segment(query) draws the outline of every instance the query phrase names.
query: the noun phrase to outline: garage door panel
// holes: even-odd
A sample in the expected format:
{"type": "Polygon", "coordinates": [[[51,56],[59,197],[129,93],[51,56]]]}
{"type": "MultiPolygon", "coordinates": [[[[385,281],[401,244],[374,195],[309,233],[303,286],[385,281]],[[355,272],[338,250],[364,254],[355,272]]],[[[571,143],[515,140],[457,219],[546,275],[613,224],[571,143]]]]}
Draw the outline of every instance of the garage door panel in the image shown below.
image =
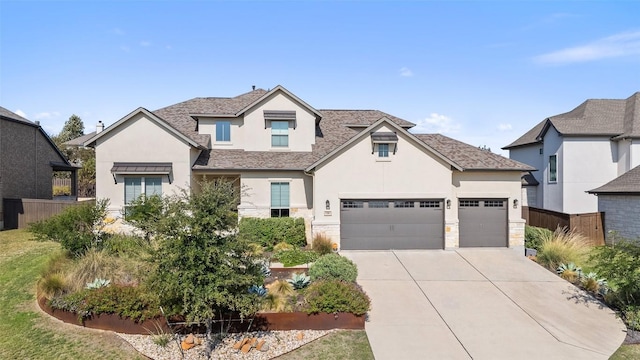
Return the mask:
{"type": "Polygon", "coordinates": [[[459,241],[460,247],[503,247],[507,246],[507,211],[505,199],[461,199],[459,202],[459,241]]]}
{"type": "Polygon", "coordinates": [[[442,200],[412,200],[404,200],[343,200],[341,208],[341,247],[346,250],[366,249],[377,250],[400,249],[442,249],[444,244],[443,222],[444,218],[442,200]],[[345,207],[345,205],[352,206],[357,203],[360,207],[345,207]]]}

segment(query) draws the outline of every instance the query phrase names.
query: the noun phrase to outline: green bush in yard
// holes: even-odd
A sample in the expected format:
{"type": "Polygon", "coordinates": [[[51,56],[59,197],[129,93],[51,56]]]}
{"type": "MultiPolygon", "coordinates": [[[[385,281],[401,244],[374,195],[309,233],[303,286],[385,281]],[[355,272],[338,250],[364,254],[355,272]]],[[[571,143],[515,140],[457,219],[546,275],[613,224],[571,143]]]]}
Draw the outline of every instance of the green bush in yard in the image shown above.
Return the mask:
{"type": "Polygon", "coordinates": [[[292,218],[288,217],[276,218],[259,218],[245,217],[241,219],[239,226],[239,236],[243,239],[252,242],[258,243],[271,250],[276,243],[284,242],[299,247],[306,245],[306,236],[304,219],[300,218],[292,218]]]}
{"type": "Polygon", "coordinates": [[[348,282],[355,282],[358,274],[357,266],[350,260],[337,254],[330,254],[324,255],[314,262],[314,263],[309,270],[309,275],[313,281],[320,280],[340,280],[348,282]]]}
{"type": "Polygon", "coordinates": [[[282,263],[285,267],[289,267],[299,265],[310,263],[316,261],[320,255],[314,251],[308,251],[302,250],[298,248],[293,248],[295,249],[279,251],[273,255],[273,259],[274,259],[282,263]]]}
{"type": "Polygon", "coordinates": [[[63,212],[52,217],[46,220],[34,223],[29,226],[29,230],[34,234],[37,240],[44,241],[50,240],[60,243],[62,247],[77,257],[81,256],[86,250],[92,247],[99,247],[105,234],[101,230],[106,215],[106,211],[109,201],[105,199],[96,201],[95,205],[90,203],[67,207],[63,212]]]}
{"type": "Polygon", "coordinates": [[[545,237],[550,237],[553,233],[552,231],[547,229],[533,226],[525,225],[525,247],[537,250],[539,250],[545,237]]]}
{"type": "Polygon", "coordinates": [[[355,315],[363,315],[370,309],[370,299],[362,290],[358,285],[352,282],[347,282],[336,280],[323,280],[314,282],[308,286],[304,293],[305,294],[306,306],[305,310],[308,314],[312,314],[322,312],[327,313],[342,312],[351,313],[355,315]]]}
{"type": "Polygon", "coordinates": [[[621,240],[613,245],[605,245],[593,249],[590,258],[594,269],[601,277],[605,278],[612,292],[609,297],[614,303],[614,304],[623,308],[630,306],[640,306],[640,241],[621,240]]]}

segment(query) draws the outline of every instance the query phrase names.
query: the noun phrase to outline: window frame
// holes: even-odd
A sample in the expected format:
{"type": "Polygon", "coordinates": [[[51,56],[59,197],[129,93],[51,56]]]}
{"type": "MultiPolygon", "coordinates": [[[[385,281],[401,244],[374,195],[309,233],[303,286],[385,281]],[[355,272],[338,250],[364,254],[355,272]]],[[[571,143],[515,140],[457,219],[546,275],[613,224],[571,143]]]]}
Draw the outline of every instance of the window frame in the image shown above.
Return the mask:
{"type": "Polygon", "coordinates": [[[275,181],[270,183],[270,217],[290,217],[290,202],[291,186],[290,182],[284,181],[275,181]],[[278,204],[274,205],[274,186],[279,186],[279,195],[278,204]],[[287,194],[286,199],[286,207],[283,203],[283,194],[282,190],[284,185],[286,185],[287,194]]]}
{"type": "Polygon", "coordinates": [[[215,141],[217,142],[221,142],[226,143],[231,142],[231,121],[225,120],[215,121],[215,132],[216,130],[215,141]]]}
{"type": "Polygon", "coordinates": [[[377,146],[377,157],[383,159],[388,159],[390,156],[390,151],[389,153],[390,148],[390,144],[388,143],[378,143],[377,146]]]}
{"type": "Polygon", "coordinates": [[[271,120],[271,148],[289,148],[289,129],[290,125],[288,120],[271,120]],[[278,142],[274,141],[274,139],[280,139],[278,142]],[[284,139],[284,144],[282,144],[282,139],[284,139]],[[275,128],[274,125],[279,125],[275,128]],[[286,127],[283,126],[286,125],[286,127]]]}
{"type": "Polygon", "coordinates": [[[558,183],[558,167],[557,154],[553,154],[555,155],[550,155],[548,159],[548,183],[554,184],[553,183],[558,183]],[[553,163],[552,161],[553,158],[553,163]]]}
{"type": "MultiPolygon", "coordinates": [[[[124,204],[124,215],[126,220],[127,209],[129,208],[131,202],[137,199],[141,196],[147,194],[148,190],[150,190],[148,180],[149,179],[159,180],[159,183],[155,183],[150,185],[150,186],[154,186],[156,190],[159,188],[160,192],[152,191],[155,192],[149,196],[157,195],[162,197],[163,191],[163,183],[162,176],[158,175],[154,176],[124,176],[123,186],[124,194],[123,200],[124,204]],[[127,194],[127,183],[134,179],[138,179],[140,184],[133,184],[139,186],[139,194],[132,199],[128,199],[127,194]]],[[[135,196],[135,190],[134,193],[135,196]]]]}

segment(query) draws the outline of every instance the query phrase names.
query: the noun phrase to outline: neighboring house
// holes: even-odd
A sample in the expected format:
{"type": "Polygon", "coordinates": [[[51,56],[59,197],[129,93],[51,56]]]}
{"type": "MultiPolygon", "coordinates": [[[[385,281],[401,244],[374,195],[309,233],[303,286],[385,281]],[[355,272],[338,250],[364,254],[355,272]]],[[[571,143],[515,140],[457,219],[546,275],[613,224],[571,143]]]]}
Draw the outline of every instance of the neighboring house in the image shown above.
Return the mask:
{"type": "Polygon", "coordinates": [[[590,190],[589,193],[597,195],[598,205],[598,211],[605,212],[604,221],[604,228],[606,233],[614,231],[621,236],[630,239],[640,239],[640,166],[638,166],[604,185],[595,189],[590,190]]]}
{"type": "Polygon", "coordinates": [[[571,214],[596,212],[598,208],[597,198],[586,192],[612,180],[640,164],[640,91],[625,99],[589,99],[571,111],[545,119],[515,141],[502,149],[509,150],[510,158],[534,167],[533,176],[538,183],[535,194],[530,189],[531,197],[527,201],[530,206],[571,214]]]}
{"type": "MultiPolygon", "coordinates": [[[[0,200],[7,198],[52,199],[53,194],[52,187],[52,179],[53,171],[70,171],[72,175],[72,194],[75,194],[76,168],[69,163],[39,124],[30,121],[0,106],[0,200]]],[[[3,201],[0,201],[0,229],[4,228],[5,215],[3,201]]]]}
{"type": "Polygon", "coordinates": [[[110,198],[112,216],[121,216],[124,206],[141,194],[170,194],[182,188],[197,188],[197,179],[222,177],[236,181],[244,189],[238,209],[240,216],[267,217],[304,217],[309,235],[324,233],[345,249],[390,249],[449,248],[471,246],[523,247],[524,224],[519,207],[521,195],[521,175],[531,167],[438,134],[415,135],[406,131],[415,124],[376,110],[318,110],[280,86],[268,91],[259,89],[231,98],[196,98],[154,111],[138,108],[84,143],[96,148],[97,198],[110,198]]]}

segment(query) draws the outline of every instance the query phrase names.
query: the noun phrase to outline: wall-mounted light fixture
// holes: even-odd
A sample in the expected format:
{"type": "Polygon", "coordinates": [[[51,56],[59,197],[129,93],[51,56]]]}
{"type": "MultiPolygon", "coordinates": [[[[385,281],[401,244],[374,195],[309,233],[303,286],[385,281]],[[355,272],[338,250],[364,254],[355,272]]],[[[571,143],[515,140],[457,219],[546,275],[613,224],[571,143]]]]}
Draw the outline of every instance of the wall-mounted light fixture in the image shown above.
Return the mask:
{"type": "Polygon", "coordinates": [[[330,201],[328,200],[326,200],[325,204],[326,210],[330,210],[330,201]]]}
{"type": "Polygon", "coordinates": [[[513,208],[516,209],[518,208],[518,199],[514,199],[513,202],[513,208]]]}
{"type": "Polygon", "coordinates": [[[452,200],[448,199],[446,201],[446,208],[449,209],[451,208],[451,201],[452,200]]]}

